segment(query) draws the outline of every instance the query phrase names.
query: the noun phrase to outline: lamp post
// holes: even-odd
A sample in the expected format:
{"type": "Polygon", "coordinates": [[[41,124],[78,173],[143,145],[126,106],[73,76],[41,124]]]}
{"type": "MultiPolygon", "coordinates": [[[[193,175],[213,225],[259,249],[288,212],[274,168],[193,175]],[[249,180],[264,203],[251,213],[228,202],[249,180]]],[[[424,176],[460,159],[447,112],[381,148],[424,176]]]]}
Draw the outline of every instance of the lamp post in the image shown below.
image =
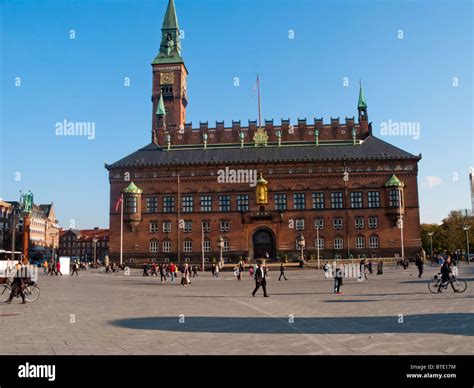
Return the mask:
{"type": "Polygon", "coordinates": [[[219,248],[220,252],[220,256],[219,263],[220,268],[222,268],[223,262],[223,254],[224,240],[222,236],[223,235],[220,235],[217,240],[217,244],[219,248]]]}
{"type": "Polygon", "coordinates": [[[405,255],[404,252],[404,238],[403,229],[404,225],[403,216],[402,204],[403,200],[403,186],[399,187],[399,199],[398,197],[399,203],[399,218],[397,222],[397,225],[400,230],[401,246],[401,254],[403,260],[405,255]]]}
{"type": "Polygon", "coordinates": [[[467,263],[470,264],[469,255],[469,233],[470,225],[467,225],[463,227],[463,229],[466,233],[466,253],[467,263]]]}
{"type": "Polygon", "coordinates": [[[320,265],[320,255],[319,232],[319,225],[317,225],[316,228],[317,240],[316,240],[317,258],[317,267],[319,271],[320,265]]]}
{"type": "Polygon", "coordinates": [[[92,240],[92,241],[94,244],[94,264],[97,264],[96,249],[97,244],[98,240],[95,236],[94,236],[92,240]]]}
{"type": "Polygon", "coordinates": [[[54,263],[55,263],[55,239],[57,235],[57,233],[52,232],[51,231],[50,236],[52,239],[52,245],[51,262],[54,263]]]}
{"type": "Polygon", "coordinates": [[[301,233],[297,241],[299,249],[300,249],[300,260],[303,264],[304,262],[304,254],[303,254],[305,247],[305,239],[303,235],[301,233]]]}
{"type": "Polygon", "coordinates": [[[430,259],[431,263],[433,259],[433,250],[432,237],[434,233],[435,232],[428,232],[428,234],[430,238],[430,259]]]}

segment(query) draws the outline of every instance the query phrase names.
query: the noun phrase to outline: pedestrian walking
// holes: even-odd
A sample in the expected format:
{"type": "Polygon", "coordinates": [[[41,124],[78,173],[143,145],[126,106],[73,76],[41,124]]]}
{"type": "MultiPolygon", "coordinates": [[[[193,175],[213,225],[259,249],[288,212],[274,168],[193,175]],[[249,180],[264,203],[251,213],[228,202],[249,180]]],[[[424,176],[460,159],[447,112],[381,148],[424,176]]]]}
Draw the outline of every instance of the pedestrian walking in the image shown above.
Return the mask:
{"type": "Polygon", "coordinates": [[[329,277],[329,268],[330,270],[328,262],[325,262],[325,264],[323,266],[324,275],[325,279],[328,279],[329,277]]]}
{"type": "Polygon", "coordinates": [[[253,292],[252,291],[252,296],[255,297],[255,295],[259,288],[262,287],[264,293],[264,297],[268,297],[267,291],[266,288],[266,272],[264,268],[262,268],[262,264],[260,261],[257,265],[257,268],[255,272],[255,278],[256,286],[253,292]]]}
{"type": "Polygon", "coordinates": [[[254,276],[254,268],[255,267],[251,266],[249,268],[249,276],[252,277],[254,276]]]}
{"type": "Polygon", "coordinates": [[[70,276],[73,276],[75,272],[77,277],[80,274],[78,273],[79,265],[76,261],[72,266],[72,271],[70,276]]]}
{"type": "Polygon", "coordinates": [[[368,267],[369,273],[372,274],[373,274],[373,265],[371,260],[369,260],[368,267]]]}
{"type": "Polygon", "coordinates": [[[61,269],[60,271],[61,267],[59,260],[56,264],[56,277],[59,273],[62,277],[61,269]]]}
{"type": "Polygon", "coordinates": [[[421,277],[423,273],[424,261],[421,255],[419,254],[418,253],[415,260],[415,264],[417,267],[419,272],[418,277],[418,278],[422,278],[421,277]]]}
{"type": "Polygon", "coordinates": [[[46,260],[44,260],[43,265],[43,271],[44,275],[47,275],[48,273],[48,261],[46,260]]]}
{"type": "Polygon", "coordinates": [[[171,282],[174,283],[175,275],[175,273],[176,267],[174,263],[171,263],[169,267],[170,274],[171,278],[171,282]]]}
{"type": "Polygon", "coordinates": [[[285,275],[285,267],[283,261],[280,266],[280,275],[278,281],[281,281],[281,277],[283,277],[285,280],[286,281],[288,280],[285,275]]]}
{"type": "Polygon", "coordinates": [[[341,287],[343,284],[344,271],[343,266],[341,263],[336,269],[336,271],[334,279],[334,292],[340,295],[341,293],[342,295],[341,287]]]}
{"type": "Polygon", "coordinates": [[[195,277],[199,277],[198,272],[198,267],[196,264],[195,266],[193,266],[192,271],[192,275],[193,279],[195,277]]]}
{"type": "Polygon", "coordinates": [[[377,275],[382,275],[383,273],[383,262],[380,258],[377,263],[377,275]]]}
{"type": "Polygon", "coordinates": [[[149,276],[148,271],[148,264],[145,263],[143,266],[143,272],[142,276],[145,277],[149,276]]]}
{"type": "Polygon", "coordinates": [[[220,268],[219,270],[219,265],[216,265],[215,267],[215,271],[214,273],[216,278],[220,277],[219,276],[219,274],[220,268]]]}

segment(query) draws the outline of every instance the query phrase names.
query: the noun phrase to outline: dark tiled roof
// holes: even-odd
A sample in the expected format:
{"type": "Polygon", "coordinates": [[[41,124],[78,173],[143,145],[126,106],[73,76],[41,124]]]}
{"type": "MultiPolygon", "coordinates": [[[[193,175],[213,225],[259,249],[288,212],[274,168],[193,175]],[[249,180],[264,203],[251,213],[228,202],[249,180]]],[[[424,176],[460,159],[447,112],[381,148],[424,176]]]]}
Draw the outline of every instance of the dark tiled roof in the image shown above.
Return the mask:
{"type": "Polygon", "coordinates": [[[162,166],[171,165],[241,163],[271,162],[327,161],[334,160],[353,159],[366,160],[409,159],[420,159],[421,155],[415,156],[373,136],[369,136],[361,144],[355,145],[351,143],[334,143],[326,144],[322,143],[318,146],[308,142],[297,142],[290,144],[286,143],[279,147],[272,145],[265,147],[254,147],[247,144],[244,148],[234,145],[224,145],[217,147],[208,147],[207,149],[185,146],[167,149],[152,143],[122,159],[110,165],[106,165],[107,169],[131,166],[162,166]]]}

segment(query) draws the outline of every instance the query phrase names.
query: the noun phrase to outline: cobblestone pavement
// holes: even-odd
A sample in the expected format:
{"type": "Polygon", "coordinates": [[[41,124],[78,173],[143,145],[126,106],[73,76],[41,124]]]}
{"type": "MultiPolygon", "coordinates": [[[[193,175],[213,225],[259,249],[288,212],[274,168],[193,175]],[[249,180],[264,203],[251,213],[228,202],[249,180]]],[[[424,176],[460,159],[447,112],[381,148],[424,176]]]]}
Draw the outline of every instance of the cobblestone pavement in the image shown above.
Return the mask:
{"type": "Polygon", "coordinates": [[[418,279],[416,269],[412,266],[408,269],[386,268],[384,275],[370,275],[368,280],[344,279],[343,296],[332,293],[332,280],[325,280],[321,271],[296,269],[287,271],[288,281],[278,281],[278,271],[271,272],[268,282],[269,298],[263,298],[260,290],[255,299],[251,295],[254,283],[247,275],[238,283],[231,272],[221,272],[219,279],[214,279],[207,273],[192,281],[190,286],[160,282],[158,278],[145,278],[137,269],[129,275],[81,272],[79,276],[40,277],[41,298],[37,301],[22,306],[17,298],[12,305],[0,304],[0,354],[215,354],[315,354],[362,354],[474,354],[474,305],[473,301],[474,265],[461,267],[459,276],[467,279],[468,289],[464,294],[455,294],[449,289],[440,294],[430,294],[426,283],[437,271],[427,266],[422,280],[418,279]]]}

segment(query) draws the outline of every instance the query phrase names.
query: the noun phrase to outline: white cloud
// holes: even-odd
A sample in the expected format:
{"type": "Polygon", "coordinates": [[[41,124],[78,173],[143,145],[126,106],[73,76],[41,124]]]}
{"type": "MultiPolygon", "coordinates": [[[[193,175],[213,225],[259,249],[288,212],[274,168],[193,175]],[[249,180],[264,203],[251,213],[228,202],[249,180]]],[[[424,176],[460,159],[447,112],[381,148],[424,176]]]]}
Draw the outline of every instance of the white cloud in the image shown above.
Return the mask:
{"type": "Polygon", "coordinates": [[[443,182],[442,178],[435,176],[428,176],[424,178],[422,183],[423,187],[432,188],[437,187],[435,186],[440,186],[443,182]]]}

